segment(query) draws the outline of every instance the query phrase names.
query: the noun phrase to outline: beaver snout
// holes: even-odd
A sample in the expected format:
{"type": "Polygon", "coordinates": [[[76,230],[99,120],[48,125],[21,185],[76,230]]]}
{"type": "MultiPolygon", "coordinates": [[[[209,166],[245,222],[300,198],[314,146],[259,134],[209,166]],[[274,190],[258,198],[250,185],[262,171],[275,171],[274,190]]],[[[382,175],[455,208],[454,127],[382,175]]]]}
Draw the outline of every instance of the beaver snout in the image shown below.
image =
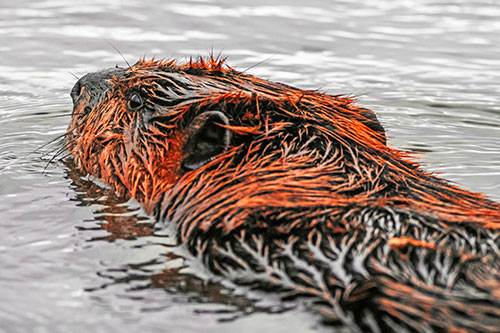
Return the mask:
{"type": "Polygon", "coordinates": [[[80,96],[82,92],[82,85],[79,79],[73,87],[70,94],[71,98],[72,98],[73,104],[77,104],[76,103],[80,96]]]}
{"type": "Polygon", "coordinates": [[[105,93],[112,85],[108,82],[114,77],[119,77],[124,74],[125,70],[122,68],[114,68],[86,74],[76,82],[72,89],[70,94],[75,108],[83,95],[88,95],[88,105],[92,108],[98,103],[105,94],[105,93]]]}

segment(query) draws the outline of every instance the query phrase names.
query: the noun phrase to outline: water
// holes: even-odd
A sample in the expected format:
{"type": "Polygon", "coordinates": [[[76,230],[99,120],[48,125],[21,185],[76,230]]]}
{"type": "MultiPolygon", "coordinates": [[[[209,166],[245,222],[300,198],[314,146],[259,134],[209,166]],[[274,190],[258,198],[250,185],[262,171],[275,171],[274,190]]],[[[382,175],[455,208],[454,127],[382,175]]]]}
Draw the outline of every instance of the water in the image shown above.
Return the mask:
{"type": "Polygon", "coordinates": [[[469,189],[482,192],[496,200],[500,200],[500,23],[500,4],[495,0],[398,0],[307,1],[276,1],[271,5],[264,1],[148,1],[90,1],[80,4],[67,0],[36,1],[22,0],[15,1],[0,0],[0,286],[0,332],[102,332],[127,331],[220,332],[269,330],[276,332],[306,332],[324,329],[313,314],[298,308],[286,310],[271,296],[230,288],[217,283],[205,283],[194,276],[203,276],[203,267],[185,267],[181,249],[172,248],[172,231],[152,229],[152,221],[132,202],[121,202],[108,190],[82,178],[63,163],[47,164],[53,145],[35,150],[65,131],[71,109],[70,90],[76,79],[89,71],[126,63],[110,44],[119,49],[130,63],[143,56],[181,59],[221,51],[232,67],[266,78],[301,87],[358,96],[359,104],[375,110],[388,133],[391,145],[414,152],[425,167],[469,189]]]}

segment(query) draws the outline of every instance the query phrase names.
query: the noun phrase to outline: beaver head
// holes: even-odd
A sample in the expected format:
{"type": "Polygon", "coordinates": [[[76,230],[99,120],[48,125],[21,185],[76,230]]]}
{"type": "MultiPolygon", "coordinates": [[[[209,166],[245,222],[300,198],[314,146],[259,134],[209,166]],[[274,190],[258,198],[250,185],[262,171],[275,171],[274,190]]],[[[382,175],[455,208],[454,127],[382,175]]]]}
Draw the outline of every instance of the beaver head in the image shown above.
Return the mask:
{"type": "Polygon", "coordinates": [[[122,195],[138,200],[148,212],[176,225],[178,241],[186,244],[192,253],[201,256],[213,273],[263,282],[300,294],[312,295],[330,306],[331,317],[348,325],[368,327],[377,321],[381,327],[409,327],[418,331],[458,327],[498,327],[499,321],[488,321],[494,311],[500,319],[500,297],[493,295],[499,285],[495,260],[499,255],[500,205],[483,196],[459,188],[424,171],[403,152],[386,145],[384,130],[373,112],[356,106],[350,98],[303,90],[257,78],[234,70],[213,58],[179,65],[172,61],[141,61],[128,68],[114,68],[86,75],[77,82],[71,94],[74,104],[73,116],[66,136],[69,150],[82,171],[102,180],[122,195]],[[463,321],[453,313],[464,313],[469,308],[476,321],[463,321]],[[464,265],[473,258],[479,258],[476,266],[464,265]],[[495,267],[490,276],[480,267],[495,267]],[[474,283],[474,276],[481,276],[485,283],[474,283]],[[484,304],[481,294],[485,289],[489,295],[484,304]],[[338,315],[349,310],[355,317],[338,315]],[[428,317],[434,311],[439,312],[435,319],[428,317]]]}

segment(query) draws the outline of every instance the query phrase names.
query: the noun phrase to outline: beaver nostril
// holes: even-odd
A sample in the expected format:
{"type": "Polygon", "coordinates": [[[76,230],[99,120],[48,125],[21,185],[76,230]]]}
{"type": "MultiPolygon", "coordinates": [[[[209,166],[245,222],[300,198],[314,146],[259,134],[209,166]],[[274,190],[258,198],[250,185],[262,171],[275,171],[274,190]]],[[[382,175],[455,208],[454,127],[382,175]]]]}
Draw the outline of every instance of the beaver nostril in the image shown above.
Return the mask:
{"type": "Polygon", "coordinates": [[[70,94],[74,104],[76,102],[81,94],[83,86],[80,82],[81,81],[77,81],[75,85],[73,87],[70,94]]]}

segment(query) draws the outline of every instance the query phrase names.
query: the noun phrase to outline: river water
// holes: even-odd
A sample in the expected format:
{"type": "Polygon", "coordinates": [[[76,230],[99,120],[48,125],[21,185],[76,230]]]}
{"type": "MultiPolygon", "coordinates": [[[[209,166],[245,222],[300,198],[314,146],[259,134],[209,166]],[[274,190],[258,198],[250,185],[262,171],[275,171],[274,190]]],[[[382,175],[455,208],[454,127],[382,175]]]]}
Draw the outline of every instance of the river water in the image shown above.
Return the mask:
{"type": "Polygon", "coordinates": [[[89,181],[61,162],[48,163],[59,147],[56,143],[40,147],[65,132],[72,106],[69,93],[77,77],[98,69],[133,62],[142,57],[187,59],[191,56],[222,52],[232,67],[262,77],[300,87],[356,96],[360,104],[376,111],[389,136],[390,145],[413,152],[425,168],[469,189],[482,192],[495,200],[500,200],[500,5],[497,0],[369,0],[313,1],[281,0],[269,4],[265,1],[196,0],[190,1],[145,1],[93,0],[80,3],[68,0],[0,0],[0,332],[254,332],[262,329],[280,333],[326,331],[314,315],[300,308],[281,305],[272,295],[255,294],[199,279],[202,267],[186,267],[181,251],[173,247],[172,231],[153,229],[151,220],[134,202],[122,202],[103,186],[89,181]]]}

